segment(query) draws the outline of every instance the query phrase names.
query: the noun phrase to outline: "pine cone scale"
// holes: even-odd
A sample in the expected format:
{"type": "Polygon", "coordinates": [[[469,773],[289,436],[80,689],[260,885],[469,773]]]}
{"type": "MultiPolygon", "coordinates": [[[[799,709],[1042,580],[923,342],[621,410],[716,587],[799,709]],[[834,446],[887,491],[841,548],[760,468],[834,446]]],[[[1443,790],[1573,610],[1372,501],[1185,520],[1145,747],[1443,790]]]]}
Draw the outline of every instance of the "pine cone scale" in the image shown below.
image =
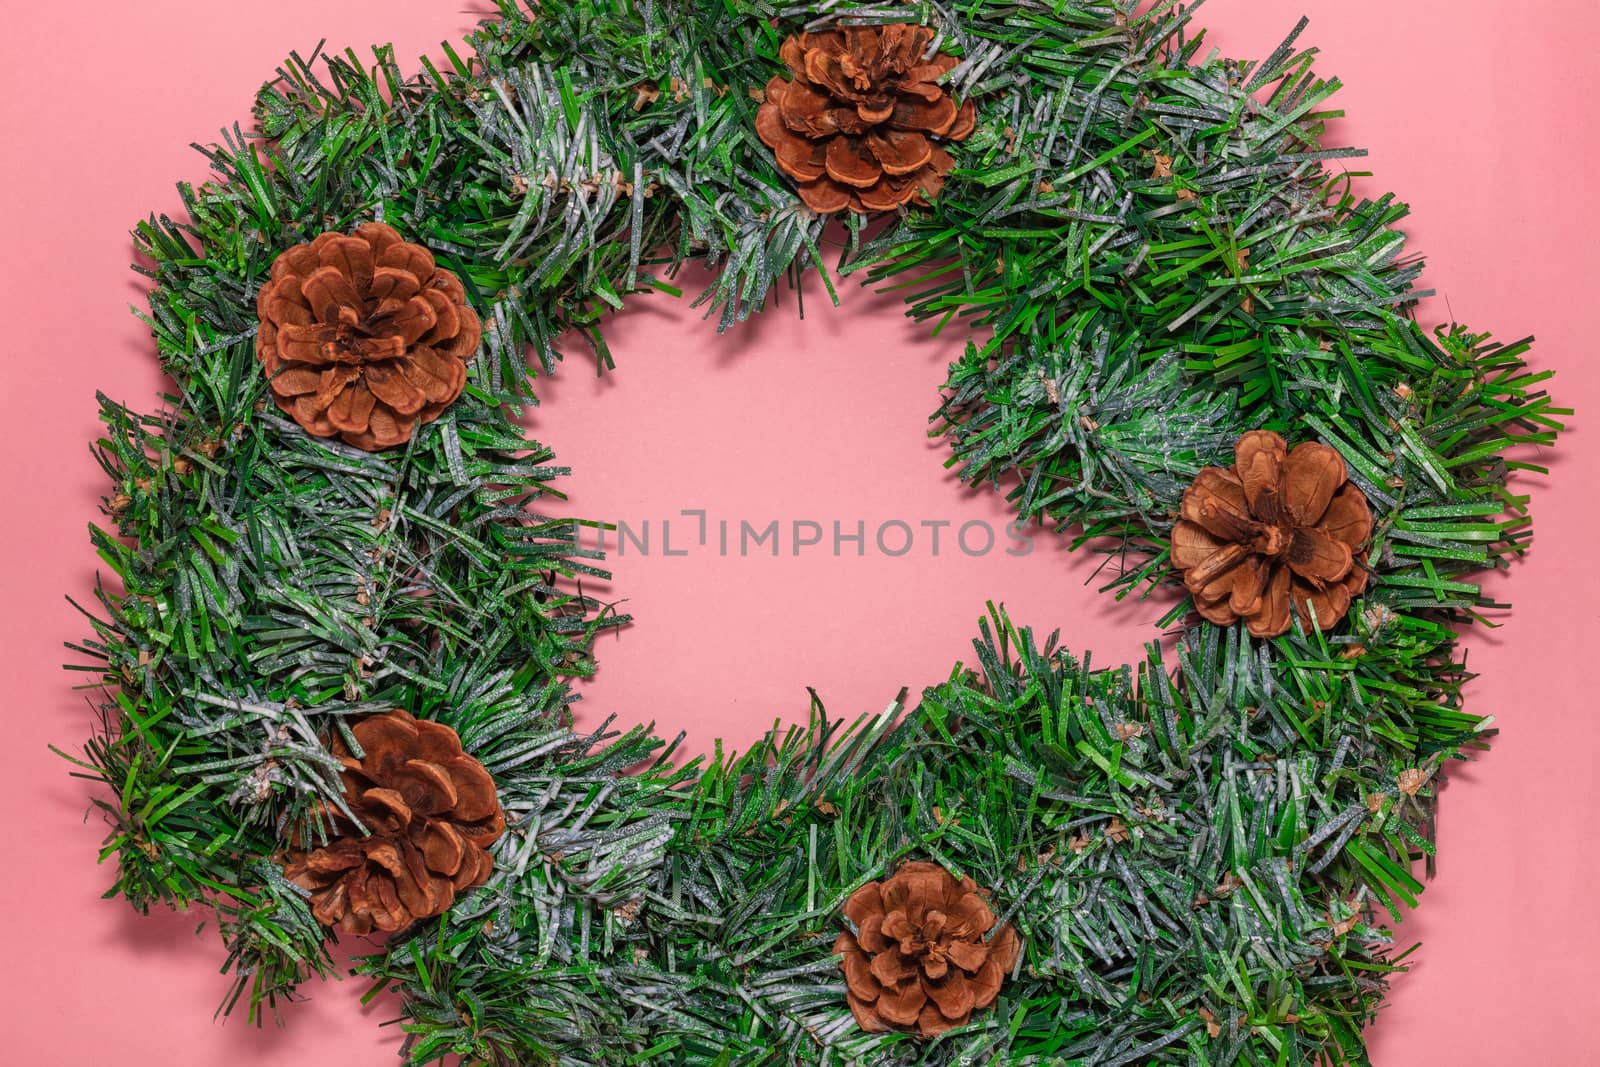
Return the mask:
{"type": "Polygon", "coordinates": [[[866,148],[863,140],[839,135],[828,142],[825,155],[826,171],[829,177],[843,184],[857,188],[868,188],[876,184],[882,176],[882,169],[866,148]]]}
{"type": "Polygon", "coordinates": [[[898,130],[930,133],[936,135],[945,134],[955,123],[958,112],[956,105],[947,95],[931,101],[919,97],[905,98],[896,101],[888,120],[890,125],[898,130]]]}
{"type": "Polygon", "coordinates": [[[385,404],[398,415],[409,416],[418,413],[426,404],[426,397],[393,367],[373,366],[366,373],[366,385],[377,401],[385,404]]]}
{"type": "Polygon", "coordinates": [[[441,822],[424,840],[422,853],[428,868],[453,876],[460,871],[469,844],[451,824],[441,822]]]}
{"type": "Polygon", "coordinates": [[[976,126],[976,107],[974,101],[968,100],[962,104],[950,129],[945,132],[944,138],[949,141],[960,141],[966,139],[976,126]]]}
{"type": "Polygon", "coordinates": [[[347,849],[321,849],[309,856],[305,862],[306,869],[313,874],[334,874],[360,866],[365,860],[364,854],[347,849]]]}
{"type": "Polygon", "coordinates": [[[1002,985],[1004,976],[997,960],[990,958],[985,961],[971,978],[969,985],[976,1003],[985,1005],[993,1001],[1002,985]]]}
{"type": "Polygon", "coordinates": [[[431,345],[442,342],[446,343],[459,334],[461,327],[461,317],[454,303],[443,293],[437,289],[423,291],[422,295],[429,305],[435,317],[435,325],[417,340],[422,344],[431,345]]]}
{"type": "Polygon", "coordinates": [[[1191,569],[1185,577],[1192,591],[1205,591],[1209,600],[1221,595],[1221,588],[1232,588],[1234,583],[1233,572],[1238,565],[1248,559],[1250,554],[1248,543],[1236,542],[1231,543],[1213,542],[1211,549],[1199,564],[1191,569]],[[1213,584],[1223,582],[1221,587],[1213,589],[1213,584]]]}
{"type": "Polygon", "coordinates": [[[804,138],[823,138],[839,132],[846,132],[841,124],[841,115],[854,115],[855,111],[832,106],[830,98],[801,82],[786,82],[781,78],[775,77],[768,83],[767,98],[776,104],[776,109],[768,112],[772,119],[780,121],[781,126],[797,135],[796,141],[809,147],[804,138]]]}
{"type": "Polygon", "coordinates": [[[882,931],[883,916],[879,914],[871,914],[858,924],[856,938],[861,948],[874,953],[881,952],[887,949],[891,943],[882,931]]]}
{"type": "Polygon", "coordinates": [[[913,174],[931,161],[934,147],[923,134],[913,131],[890,130],[883,132],[873,132],[866,137],[867,144],[885,174],[896,176],[913,174]]]}
{"type": "Polygon", "coordinates": [[[1294,572],[1304,578],[1318,582],[1332,582],[1341,580],[1348,573],[1353,562],[1353,554],[1350,547],[1324,532],[1312,527],[1299,527],[1293,533],[1285,558],[1294,572]]]}
{"type": "MultiPolygon", "coordinates": [[[[371,245],[357,237],[341,236],[328,242],[319,255],[319,261],[336,272],[340,277],[348,279],[355,290],[363,292],[369,290],[376,266],[371,245]]],[[[354,309],[358,307],[358,301],[352,300],[349,305],[354,309]]]]}
{"type": "Polygon", "coordinates": [[[975,937],[983,935],[993,928],[996,918],[984,899],[974,892],[967,892],[955,904],[950,915],[953,922],[952,929],[962,937],[975,937]]]}
{"type": "Polygon", "coordinates": [[[950,1020],[965,1019],[975,1007],[976,998],[972,984],[966,981],[952,978],[942,981],[924,979],[921,984],[923,991],[936,1005],[941,1015],[950,1020]]]}
{"type": "Polygon", "coordinates": [[[803,71],[809,81],[827,90],[835,97],[852,100],[856,100],[858,87],[850,83],[844,75],[840,65],[838,55],[815,49],[806,53],[803,63],[803,71]]]}
{"type": "MultiPolygon", "coordinates": [[[[326,926],[332,926],[339,923],[348,910],[348,895],[345,882],[335,882],[326,892],[320,894],[313,892],[312,916],[320,923],[326,926]]],[[[296,882],[304,888],[313,889],[318,887],[309,886],[296,882]]]]}
{"type": "Polygon", "coordinates": [[[980,945],[968,941],[956,940],[947,947],[946,954],[950,961],[963,970],[974,973],[983,966],[987,958],[987,951],[980,945]]]}
{"type": "Polygon", "coordinates": [[[1244,614],[1265,594],[1273,573],[1271,568],[1265,560],[1257,558],[1243,560],[1233,573],[1232,580],[1228,587],[1229,608],[1236,614],[1244,614]]]}
{"type": "Polygon", "coordinates": [[[359,433],[364,427],[370,426],[372,412],[378,400],[370,392],[345,389],[327,407],[327,420],[339,431],[344,432],[359,433]]]}
{"type": "MultiPolygon", "coordinates": [[[[311,324],[302,326],[286,325],[279,327],[276,348],[283,359],[306,364],[312,367],[324,366],[343,360],[353,362],[359,357],[353,352],[349,352],[335,345],[336,332],[333,327],[311,324]]],[[[296,368],[282,372],[286,375],[296,368]]]]}
{"type": "Polygon", "coordinates": [[[875,1000],[882,986],[872,970],[871,964],[865,952],[859,950],[859,942],[848,933],[843,933],[835,943],[834,952],[842,955],[841,969],[844,970],[848,987],[868,1001],[875,1000]]]}
{"type": "Polygon", "coordinates": [[[954,57],[942,54],[933,62],[916,66],[907,71],[905,83],[901,90],[903,94],[919,96],[931,102],[943,96],[943,91],[935,82],[942,76],[955,68],[960,62],[954,57]]]}
{"type": "Polygon", "coordinates": [[[884,986],[876,1002],[876,1011],[885,1021],[900,1026],[909,1027],[917,1024],[927,997],[919,982],[908,982],[901,986],[884,986]]]}
{"type": "Polygon", "coordinates": [[[300,282],[302,293],[314,315],[331,330],[334,324],[349,325],[360,321],[361,299],[352,280],[333,265],[325,265],[314,271],[300,282]]]}
{"type": "MultiPolygon", "coordinates": [[[[815,120],[810,117],[798,117],[792,123],[784,117],[789,96],[794,90],[793,85],[775,77],[767,88],[766,101],[774,107],[763,106],[758,112],[756,126],[758,134],[765,143],[774,150],[776,160],[785,173],[802,182],[818,179],[826,173],[825,160],[826,144],[808,140],[798,132],[811,129],[815,120]]],[[[825,136],[833,130],[819,130],[814,136],[825,136]]]]}
{"type": "Polygon", "coordinates": [[[1186,493],[1182,503],[1182,516],[1203,526],[1219,537],[1236,537],[1246,529],[1255,530],[1261,524],[1252,515],[1250,502],[1245,493],[1243,484],[1236,471],[1215,467],[1206,467],[1196,476],[1193,494],[1186,493]]]}
{"type": "Polygon", "coordinates": [[[906,957],[901,949],[893,948],[873,956],[870,966],[873,975],[882,986],[894,986],[918,973],[916,968],[906,957]]]}
{"type": "Polygon", "coordinates": [[[393,833],[409,825],[412,819],[412,809],[398,790],[379,788],[371,788],[362,793],[362,800],[369,812],[387,814],[387,821],[393,833]]]}
{"type": "Polygon", "coordinates": [[[422,290],[417,276],[401,269],[389,266],[377,267],[374,272],[368,293],[369,298],[376,301],[375,314],[384,315],[391,314],[422,290]]]}
{"type": "MultiPolygon", "coordinates": [[[[458,393],[457,378],[451,369],[451,364],[442,358],[430,347],[416,347],[409,358],[402,359],[397,365],[399,372],[417,389],[422,392],[428,403],[447,402],[449,397],[458,393]]],[[[464,384],[464,367],[460,376],[460,384],[464,384]]]]}
{"type": "Polygon", "coordinates": [[[451,810],[456,806],[459,796],[456,784],[444,767],[426,760],[408,759],[390,773],[390,779],[396,782],[420,813],[429,815],[451,810]]]}
{"type": "Polygon", "coordinates": [[[1288,518],[1303,527],[1310,527],[1323,517],[1335,494],[1347,481],[1346,466],[1336,450],[1318,442],[1309,442],[1293,450],[1283,462],[1282,479],[1285,491],[1283,502],[1288,518]]]}
{"type": "MultiPolygon", "coordinates": [[[[828,180],[825,176],[813,182],[802,182],[798,187],[801,198],[811,209],[819,214],[830,214],[845,210],[852,205],[852,197],[841,184],[828,180]]],[[[899,200],[891,200],[891,205],[898,204],[899,200]]]]}
{"type": "Polygon", "coordinates": [[[454,806],[454,813],[457,820],[466,823],[475,823],[491,817],[499,808],[493,781],[486,770],[475,760],[464,755],[453,758],[445,765],[457,790],[457,799],[454,806]]]}

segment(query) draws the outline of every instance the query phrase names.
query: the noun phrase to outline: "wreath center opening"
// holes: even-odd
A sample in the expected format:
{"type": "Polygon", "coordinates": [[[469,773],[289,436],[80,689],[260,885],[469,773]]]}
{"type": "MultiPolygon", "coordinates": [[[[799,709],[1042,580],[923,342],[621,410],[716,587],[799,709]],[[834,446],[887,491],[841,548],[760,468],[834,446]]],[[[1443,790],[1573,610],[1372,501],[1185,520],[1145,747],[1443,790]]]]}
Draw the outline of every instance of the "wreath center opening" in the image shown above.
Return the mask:
{"type": "MultiPolygon", "coordinates": [[[[602,326],[616,366],[597,376],[572,337],[555,377],[542,380],[529,436],[556,449],[556,461],[574,472],[558,483],[569,499],[549,502],[543,512],[610,524],[580,532],[582,546],[603,549],[610,582],[583,581],[583,591],[633,618],[628,626],[602,632],[595,645],[596,675],[580,683],[579,726],[592,727],[614,713],[622,726],[651,721],[687,730],[689,753],[719,737],[732,748],[746,748],[777,721],[804,721],[809,686],[833,717],[882,709],[905,686],[909,701],[948,676],[950,649],[965,647],[989,600],[1003,603],[1014,618],[1058,625],[1069,648],[1093,647],[1100,663],[1135,661],[1169,598],[1131,609],[1096,591],[1115,573],[1096,552],[1067,552],[1068,539],[1037,523],[1020,524],[1001,492],[964,486],[947,466],[948,444],[927,436],[948,363],[960,355],[967,337],[951,329],[939,336],[905,317],[897,297],[843,282],[837,308],[814,279],[807,279],[800,318],[786,289],[777,307],[721,334],[686,297],[640,297],[602,326]]],[[[687,294],[699,291],[711,276],[696,269],[674,279],[687,294]]]]}

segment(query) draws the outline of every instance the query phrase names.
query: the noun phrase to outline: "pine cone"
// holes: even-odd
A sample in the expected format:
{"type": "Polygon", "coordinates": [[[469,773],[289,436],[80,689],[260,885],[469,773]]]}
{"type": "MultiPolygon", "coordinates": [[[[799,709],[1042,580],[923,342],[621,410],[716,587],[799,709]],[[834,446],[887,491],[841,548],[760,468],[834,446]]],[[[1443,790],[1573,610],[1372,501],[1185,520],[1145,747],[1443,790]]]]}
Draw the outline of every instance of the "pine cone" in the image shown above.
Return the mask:
{"type": "Polygon", "coordinates": [[[1374,522],[1365,496],[1347,477],[1346,465],[1336,450],[1319,442],[1304,442],[1288,452],[1283,437],[1268,431],[1251,431],[1237,441],[1234,468],[1208,467],[1201,471],[1183,497],[1181,516],[1172,533],[1171,556],[1204,619],[1226,626],[1243,617],[1254,637],[1274,637],[1289,630],[1291,610],[1306,628],[1328,629],[1343,619],[1353,596],[1364,590],[1368,575],[1365,564],[1374,522]]]}
{"type": "Polygon", "coordinates": [[[987,903],[988,891],[978,888],[969,876],[958,881],[936,863],[904,862],[886,882],[870,882],[852,894],[842,910],[857,930],[840,934],[833,947],[846,978],[850,1009],[865,1031],[912,1030],[930,1038],[967,1022],[972,1012],[992,1005],[1020,950],[1020,939],[1008,923],[986,939],[997,920],[987,903]]]}
{"type": "Polygon", "coordinates": [[[923,59],[935,33],[923,25],[858,26],[788,37],[779,53],[795,77],[790,82],[777,75],[768,82],[756,122],[757,135],[774,151],[779,167],[798,181],[801,200],[817,213],[885,211],[914,200],[921,204],[937,194],[954,161],[939,143],[965,140],[975,125],[975,108],[971,99],[959,106],[936,81],[960,61],[945,53],[923,59]]]}
{"type": "Polygon", "coordinates": [[[371,451],[406,443],[417,424],[431,422],[460,395],[466,380],[465,362],[477,351],[482,331],[478,316],[466,303],[464,287],[452,272],[437,267],[433,255],[420,245],[405,242],[394,228],[374,221],[358,227],[353,237],[330,231],[279,254],[258,297],[257,357],[265,368],[276,404],[311,435],[338,436],[353,446],[371,451]]]}
{"type": "Polygon", "coordinates": [[[416,920],[443,914],[459,892],[484,883],[494,867],[485,849],[502,835],[505,823],[492,778],[480,762],[464,752],[453,729],[397,709],[356,722],[352,731],[365,755],[357,760],[337,735],[332,749],[345,768],[342,777],[345,801],[371,834],[365,834],[338,809],[325,805],[324,816],[332,824],[334,839],[324,847],[290,849],[284,876],[311,892],[312,912],[320,922],[353,934],[401,930],[416,920]]]}

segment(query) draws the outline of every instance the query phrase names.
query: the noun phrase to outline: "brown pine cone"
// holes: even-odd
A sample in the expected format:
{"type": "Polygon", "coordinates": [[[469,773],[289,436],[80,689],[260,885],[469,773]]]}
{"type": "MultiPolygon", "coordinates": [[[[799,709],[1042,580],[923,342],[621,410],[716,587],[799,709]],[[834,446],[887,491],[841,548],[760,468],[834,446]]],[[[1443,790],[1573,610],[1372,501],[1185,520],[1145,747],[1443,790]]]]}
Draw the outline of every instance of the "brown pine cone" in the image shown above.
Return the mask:
{"type": "Polygon", "coordinates": [[[1020,939],[1009,923],[985,939],[997,921],[987,902],[988,893],[967,876],[959,881],[937,864],[911,861],[901,864],[888,881],[867,883],[850,896],[842,910],[856,930],[840,934],[834,945],[846,977],[848,1003],[859,1025],[866,1031],[911,1030],[930,1038],[967,1022],[972,1012],[991,1006],[1020,951],[1020,939]]]}
{"type": "Polygon", "coordinates": [[[1289,630],[1291,611],[1305,628],[1328,629],[1343,620],[1353,596],[1364,590],[1369,575],[1365,565],[1374,523],[1366,497],[1348,480],[1346,465],[1336,450],[1319,442],[1305,442],[1288,451],[1283,437],[1268,431],[1251,431],[1237,441],[1234,468],[1208,467],[1201,471],[1182,499],[1181,518],[1172,532],[1171,556],[1204,619],[1226,626],[1243,617],[1254,637],[1275,637],[1289,630]]]}
{"type": "Polygon", "coordinates": [[[775,153],[779,167],[799,182],[799,196],[808,207],[822,215],[849,209],[858,213],[888,210],[911,201],[923,203],[937,194],[954,161],[939,143],[965,140],[975,126],[975,106],[970,99],[959,106],[935,80],[959,64],[955,57],[942,53],[924,59],[935,32],[920,25],[855,26],[788,37],[779,53],[794,76],[790,82],[777,75],[768,82],[756,122],[757,134],[775,153]]]}
{"type": "Polygon", "coordinates": [[[460,395],[466,380],[466,363],[478,349],[482,330],[458,277],[436,265],[431,251],[403,240],[395,228],[373,221],[358,227],[353,236],[325,231],[308,244],[295,245],[278,256],[258,297],[257,357],[266,369],[275,403],[310,434],[337,437],[369,452],[406,443],[418,424],[433,421],[460,395]]]}
{"type": "Polygon", "coordinates": [[[459,892],[484,883],[494,867],[485,849],[502,835],[505,823],[492,777],[478,760],[464,753],[455,730],[398,709],[358,721],[352,731],[365,755],[357,760],[337,735],[332,749],[345,768],[342,774],[345,801],[371,833],[366,834],[334,807],[323,808],[334,838],[324,847],[290,849],[284,871],[288,880],[310,891],[313,915],[321,922],[352,934],[401,930],[416,920],[443,914],[459,892]]]}

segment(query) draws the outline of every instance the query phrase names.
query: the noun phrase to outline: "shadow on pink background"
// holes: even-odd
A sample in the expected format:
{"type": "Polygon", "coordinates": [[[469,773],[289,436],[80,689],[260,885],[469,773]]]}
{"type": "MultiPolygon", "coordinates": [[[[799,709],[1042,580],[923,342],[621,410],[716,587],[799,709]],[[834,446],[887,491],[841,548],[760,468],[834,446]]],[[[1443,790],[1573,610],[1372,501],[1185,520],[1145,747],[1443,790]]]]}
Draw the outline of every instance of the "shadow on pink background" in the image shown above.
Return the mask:
{"type": "MultiPolygon", "coordinates": [[[[90,592],[96,561],[84,536],[104,487],[86,446],[96,433],[94,391],[143,404],[160,385],[147,336],[124,307],[142,300],[126,230],[145,212],[177,209],[173,181],[204,177],[203,161],[185,146],[247,116],[255,87],[292,50],[394,41],[401,56],[429,53],[470,26],[474,11],[362,0],[284,0],[266,7],[149,0],[137,5],[15,6],[0,44],[0,184],[10,195],[0,321],[8,324],[4,552],[0,583],[11,720],[2,762],[11,871],[0,896],[7,1062],[35,1064],[390,1064],[399,1040],[389,1000],[361,1009],[358,981],[309,986],[281,1028],[211,1020],[225,986],[216,934],[188,916],[137,917],[123,904],[99,900],[113,873],[92,863],[104,827],[47,743],[73,748],[88,730],[88,704],[56,666],[85,628],[62,598],[90,592]]],[[[904,685],[915,693],[965,658],[987,598],[1105,665],[1135,657],[1169,600],[1119,604],[1095,592],[1097,557],[1068,555],[1045,534],[1027,557],[1008,556],[1003,502],[957,486],[925,431],[953,341],[932,341],[900,317],[895,300],[846,287],[841,310],[809,293],[803,323],[787,308],[721,338],[681,302],[650,298],[612,323],[618,374],[597,382],[581,345],[545,394],[532,431],[575,468],[565,512],[653,526],[652,552],[611,558],[616,578],[603,592],[639,621],[600,644],[601,674],[584,688],[583,723],[608,715],[688,730],[691,751],[721,737],[741,747],[774,721],[804,718],[809,684],[838,716],[878,710],[904,685]],[[716,521],[778,519],[786,537],[780,557],[717,554],[716,521]],[[977,520],[1002,533],[995,550],[974,559],[951,542],[959,525],[977,520]],[[897,518],[917,531],[912,552],[892,559],[872,544],[877,525],[897,518]],[[865,555],[832,555],[832,521],[849,533],[866,523],[865,555]],[[793,520],[821,522],[824,544],[789,555],[793,520]],[[668,518],[685,556],[663,555],[659,522],[668,518]],[[692,545],[698,522],[682,509],[706,509],[710,546],[692,545]],[[932,556],[930,523],[944,520],[942,553],[932,556]]],[[[1377,1064],[1585,1064],[1600,1061],[1594,849],[1596,719],[1581,692],[1593,646],[1600,579],[1590,560],[1597,462],[1581,431],[1570,434],[1549,486],[1534,482],[1537,541],[1530,561],[1493,587],[1518,605],[1502,630],[1472,634],[1473,710],[1495,714],[1503,731],[1489,757],[1452,772],[1441,811],[1439,876],[1400,936],[1427,942],[1372,1037],[1377,1064]]],[[[1326,72],[1348,82],[1335,141],[1368,145],[1378,182],[1414,203],[1413,247],[1431,256],[1429,322],[1451,315],[1508,340],[1536,331],[1538,365],[1558,368],[1557,397],[1585,414],[1600,407],[1588,322],[1596,277],[1595,124],[1586,110],[1600,88],[1588,60],[1600,16],[1585,0],[1474,0],[1450,6],[1352,0],[1213,0],[1201,15],[1216,43],[1237,56],[1263,56],[1305,11],[1326,72]]]]}

